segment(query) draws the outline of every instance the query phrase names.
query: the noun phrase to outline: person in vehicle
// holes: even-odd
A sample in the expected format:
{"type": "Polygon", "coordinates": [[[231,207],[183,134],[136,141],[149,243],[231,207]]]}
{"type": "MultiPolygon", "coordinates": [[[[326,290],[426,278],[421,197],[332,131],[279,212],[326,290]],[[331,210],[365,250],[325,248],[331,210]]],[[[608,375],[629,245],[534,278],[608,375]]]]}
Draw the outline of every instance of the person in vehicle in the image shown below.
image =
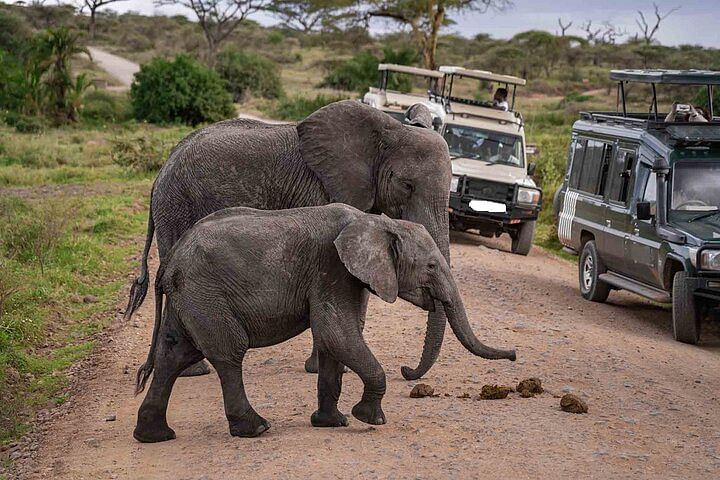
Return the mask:
{"type": "Polygon", "coordinates": [[[682,104],[674,101],[670,112],[666,117],[664,122],[678,122],[701,123],[707,123],[708,119],[706,118],[702,109],[696,109],[692,104],[682,104]]]}
{"type": "Polygon", "coordinates": [[[508,91],[504,88],[498,88],[494,94],[493,103],[493,108],[505,111],[509,111],[509,105],[507,101],[508,91]]]}
{"type": "Polygon", "coordinates": [[[498,149],[497,154],[493,155],[489,160],[491,163],[496,163],[514,165],[521,165],[520,160],[514,155],[515,151],[514,145],[505,143],[500,143],[498,149]]]}

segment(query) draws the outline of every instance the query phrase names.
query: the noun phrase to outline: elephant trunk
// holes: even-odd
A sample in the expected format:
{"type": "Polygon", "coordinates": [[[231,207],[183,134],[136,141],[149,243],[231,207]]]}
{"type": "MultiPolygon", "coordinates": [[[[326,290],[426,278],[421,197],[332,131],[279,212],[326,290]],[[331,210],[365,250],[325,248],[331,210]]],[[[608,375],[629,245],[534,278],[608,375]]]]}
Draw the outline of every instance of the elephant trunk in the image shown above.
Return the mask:
{"type": "MultiPolygon", "coordinates": [[[[428,312],[427,326],[423,349],[420,361],[416,369],[405,366],[401,367],[401,374],[407,380],[416,380],[420,378],[433,366],[439,355],[442,346],[447,317],[442,304],[436,300],[434,312],[428,312]]],[[[437,202],[435,207],[417,219],[409,218],[409,220],[423,224],[433,238],[448,265],[450,265],[449,232],[447,205],[447,199],[443,202],[437,202]]]]}
{"type": "Polygon", "coordinates": [[[493,360],[498,359],[507,359],[512,361],[516,361],[516,354],[515,350],[503,350],[490,347],[483,344],[473,333],[467,318],[466,312],[456,284],[448,270],[448,282],[450,289],[448,300],[443,302],[444,309],[454,334],[465,348],[475,355],[484,358],[493,360]]]}

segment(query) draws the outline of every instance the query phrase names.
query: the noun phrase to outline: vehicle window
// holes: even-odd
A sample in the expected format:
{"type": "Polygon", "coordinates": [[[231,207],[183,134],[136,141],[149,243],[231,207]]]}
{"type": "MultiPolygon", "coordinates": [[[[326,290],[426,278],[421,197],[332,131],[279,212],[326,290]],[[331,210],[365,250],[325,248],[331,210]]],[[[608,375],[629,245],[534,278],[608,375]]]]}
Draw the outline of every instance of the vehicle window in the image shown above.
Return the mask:
{"type": "Polygon", "coordinates": [[[581,176],[587,140],[578,138],[574,140],[574,149],[572,157],[570,177],[569,185],[573,188],[578,188],[579,181],[581,176]]]}
{"type": "Polygon", "coordinates": [[[510,135],[459,125],[448,125],[444,135],[451,156],[480,160],[493,164],[502,164],[520,167],[524,167],[524,158],[522,140],[521,136],[510,135]]]}
{"type": "Polygon", "coordinates": [[[720,182],[720,162],[689,162],[684,161],[676,163],[673,169],[672,186],[672,197],[671,206],[672,210],[698,212],[714,211],[720,209],[720,190],[718,186],[720,182]]]}
{"type": "Polygon", "coordinates": [[[610,178],[609,184],[608,195],[609,200],[626,204],[628,199],[628,194],[632,179],[636,156],[635,152],[624,150],[619,150],[609,174],[610,178]]]}
{"type": "Polygon", "coordinates": [[[600,163],[602,159],[602,143],[594,140],[588,140],[583,165],[581,176],[578,187],[582,191],[594,194],[596,193],[600,171],[600,163]]]}
{"type": "Polygon", "coordinates": [[[609,144],[604,144],[602,152],[602,158],[600,170],[600,176],[597,190],[597,194],[602,196],[605,192],[610,165],[612,160],[613,152],[613,145],[609,144]]]}
{"type": "Polygon", "coordinates": [[[652,203],[656,201],[657,195],[657,189],[656,176],[655,172],[650,172],[642,197],[643,201],[652,203]]]}

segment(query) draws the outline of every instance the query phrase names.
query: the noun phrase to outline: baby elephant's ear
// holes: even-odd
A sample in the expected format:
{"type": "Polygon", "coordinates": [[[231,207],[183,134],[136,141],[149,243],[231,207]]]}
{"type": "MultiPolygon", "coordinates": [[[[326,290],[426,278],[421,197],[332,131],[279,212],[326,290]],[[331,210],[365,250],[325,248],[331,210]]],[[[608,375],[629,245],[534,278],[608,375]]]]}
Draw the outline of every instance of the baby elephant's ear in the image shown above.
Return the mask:
{"type": "Polygon", "coordinates": [[[386,217],[369,214],[365,214],[346,226],[334,241],[335,246],[344,265],[352,275],[367,285],[375,294],[388,303],[395,302],[398,292],[397,266],[399,250],[399,238],[394,231],[392,221],[386,217]]]}

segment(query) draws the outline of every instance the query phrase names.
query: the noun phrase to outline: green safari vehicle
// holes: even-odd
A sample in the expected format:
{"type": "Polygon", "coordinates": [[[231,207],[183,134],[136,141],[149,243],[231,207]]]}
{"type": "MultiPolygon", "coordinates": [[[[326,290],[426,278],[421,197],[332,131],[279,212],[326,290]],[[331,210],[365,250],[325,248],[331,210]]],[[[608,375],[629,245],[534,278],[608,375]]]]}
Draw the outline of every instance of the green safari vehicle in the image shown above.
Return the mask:
{"type": "Polygon", "coordinates": [[[720,304],[720,120],[713,112],[713,86],[720,84],[720,72],[692,70],[613,70],[609,76],[618,83],[618,96],[623,110],[616,112],[583,112],[573,126],[566,176],[554,199],[554,210],[558,225],[558,237],[566,250],[579,256],[578,271],[580,291],[583,297],[591,301],[604,302],[612,290],[627,290],[661,303],[672,303],[672,318],[674,339],[693,345],[699,341],[702,321],[709,317],[717,317],[717,309],[720,304]],[[669,84],[686,86],[697,89],[700,85],[707,92],[708,102],[703,106],[675,104],[668,114],[658,113],[657,86],[669,84]],[[648,83],[652,90],[650,113],[627,113],[625,98],[626,86],[632,82],[648,83]]]}

